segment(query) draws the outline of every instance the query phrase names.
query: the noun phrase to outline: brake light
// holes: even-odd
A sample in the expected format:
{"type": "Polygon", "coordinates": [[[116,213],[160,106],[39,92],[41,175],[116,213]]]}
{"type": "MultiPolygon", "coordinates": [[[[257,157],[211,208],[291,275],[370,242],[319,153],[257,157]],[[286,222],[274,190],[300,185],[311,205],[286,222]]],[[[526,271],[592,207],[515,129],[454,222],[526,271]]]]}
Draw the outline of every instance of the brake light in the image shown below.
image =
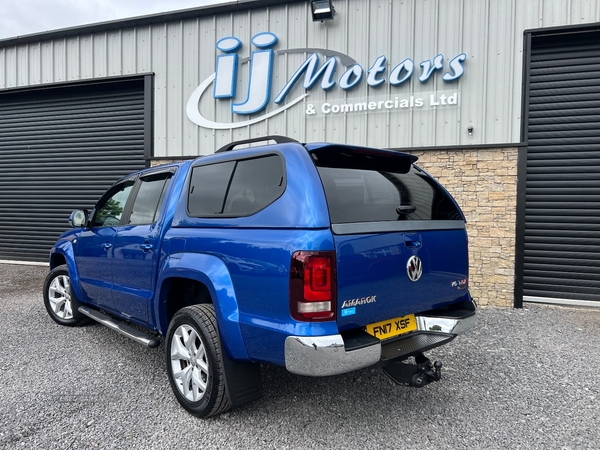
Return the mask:
{"type": "Polygon", "coordinates": [[[290,280],[290,311],[293,318],[300,321],[322,321],[335,319],[336,296],[335,261],[335,253],[331,251],[298,251],[293,254],[291,263],[290,280]]]}

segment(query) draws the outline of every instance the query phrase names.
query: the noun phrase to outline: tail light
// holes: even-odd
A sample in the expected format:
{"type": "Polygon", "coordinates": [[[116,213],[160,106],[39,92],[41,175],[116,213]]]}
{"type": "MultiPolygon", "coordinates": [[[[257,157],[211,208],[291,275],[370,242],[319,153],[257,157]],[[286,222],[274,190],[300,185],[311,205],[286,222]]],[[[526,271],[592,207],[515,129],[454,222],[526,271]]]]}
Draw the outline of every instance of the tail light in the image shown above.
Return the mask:
{"type": "Polygon", "coordinates": [[[293,318],[299,321],[323,321],[335,319],[336,297],[335,253],[331,251],[298,251],[293,254],[291,263],[290,280],[290,311],[293,318]]]}

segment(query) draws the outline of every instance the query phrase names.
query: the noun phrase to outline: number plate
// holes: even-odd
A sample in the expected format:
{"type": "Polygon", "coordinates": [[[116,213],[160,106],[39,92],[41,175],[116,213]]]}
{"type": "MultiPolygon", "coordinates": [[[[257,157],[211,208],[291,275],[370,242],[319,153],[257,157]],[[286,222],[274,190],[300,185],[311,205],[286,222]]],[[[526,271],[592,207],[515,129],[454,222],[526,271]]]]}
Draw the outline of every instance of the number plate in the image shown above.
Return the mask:
{"type": "Polygon", "coordinates": [[[417,329],[417,323],[414,314],[404,316],[371,324],[366,326],[366,332],[381,340],[387,339],[393,337],[404,334],[417,329]]]}

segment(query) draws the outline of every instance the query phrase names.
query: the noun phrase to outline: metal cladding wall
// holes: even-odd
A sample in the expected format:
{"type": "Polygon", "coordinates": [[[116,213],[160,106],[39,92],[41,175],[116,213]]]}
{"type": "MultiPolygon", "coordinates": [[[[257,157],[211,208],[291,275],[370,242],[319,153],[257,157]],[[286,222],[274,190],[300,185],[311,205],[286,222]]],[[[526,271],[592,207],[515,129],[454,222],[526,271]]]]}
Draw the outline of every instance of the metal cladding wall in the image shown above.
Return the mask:
{"type": "Polygon", "coordinates": [[[525,212],[520,218],[523,234],[522,288],[524,301],[558,302],[561,298],[576,304],[588,301],[600,301],[600,30],[589,30],[572,33],[565,30],[553,35],[533,35],[530,40],[530,70],[527,79],[528,93],[526,140],[528,144],[526,161],[525,212]]]}
{"type": "Polygon", "coordinates": [[[600,20],[600,2],[596,0],[335,0],[336,17],[331,22],[312,22],[309,1],[262,0],[240,2],[46,33],[0,41],[0,90],[69,81],[88,80],[145,73],[155,73],[155,106],[154,156],[163,159],[209,154],[231,141],[274,134],[286,135],[302,141],[328,141],[394,148],[513,144],[519,141],[521,126],[521,88],[523,33],[525,29],[595,22],[600,20]],[[234,99],[214,99],[212,87],[208,88],[196,106],[205,117],[220,123],[233,123],[255,118],[275,110],[307,92],[308,97],[281,113],[254,124],[233,129],[215,129],[196,125],[186,114],[186,104],[198,86],[215,72],[217,57],[225,54],[216,47],[219,39],[236,36],[242,44],[238,51],[237,93],[234,99]],[[257,48],[252,42],[253,36],[268,31],[277,35],[270,100],[264,111],[246,116],[231,113],[231,104],[243,102],[248,91],[250,56],[257,48]],[[336,85],[324,91],[320,80],[309,89],[304,89],[302,80],[298,81],[282,104],[274,104],[275,96],[314,50],[319,54],[321,65],[326,59],[323,49],[339,53],[334,77],[336,85]],[[346,114],[306,114],[307,106],[311,104],[318,110],[324,101],[334,104],[400,99],[422,98],[425,105],[346,114]],[[365,70],[363,79],[354,89],[340,89],[339,79],[353,60],[365,70]],[[393,69],[407,58],[414,62],[414,75],[398,87],[390,84],[389,76],[393,69]],[[447,84],[442,79],[451,59],[465,52],[464,76],[447,84]],[[379,86],[366,85],[367,71],[381,56],[386,56],[385,71],[377,76],[385,81],[379,86]],[[437,71],[424,83],[417,79],[422,73],[421,62],[432,61],[439,54],[443,54],[443,70],[437,71]],[[431,105],[431,94],[438,100],[443,93],[457,93],[456,105],[431,105]],[[467,132],[470,124],[475,129],[471,137],[467,132]]]}
{"type": "Polygon", "coordinates": [[[149,157],[149,142],[150,130],[144,130],[148,112],[144,94],[144,78],[125,81],[19,92],[0,93],[0,260],[47,261],[50,249],[59,234],[67,229],[69,215],[73,209],[91,209],[102,193],[122,175],[144,168],[149,157]]]}

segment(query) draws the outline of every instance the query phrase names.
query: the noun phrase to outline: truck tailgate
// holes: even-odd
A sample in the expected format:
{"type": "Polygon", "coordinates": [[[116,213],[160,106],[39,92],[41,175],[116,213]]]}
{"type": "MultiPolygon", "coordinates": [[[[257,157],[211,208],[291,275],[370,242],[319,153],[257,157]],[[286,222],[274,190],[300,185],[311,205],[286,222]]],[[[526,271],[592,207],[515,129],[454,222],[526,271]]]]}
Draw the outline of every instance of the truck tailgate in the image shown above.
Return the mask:
{"type": "Polygon", "coordinates": [[[338,326],[341,331],[385,320],[438,308],[464,299],[467,287],[468,261],[465,229],[415,232],[394,232],[352,235],[335,235],[337,261],[338,299],[338,326]]]}

